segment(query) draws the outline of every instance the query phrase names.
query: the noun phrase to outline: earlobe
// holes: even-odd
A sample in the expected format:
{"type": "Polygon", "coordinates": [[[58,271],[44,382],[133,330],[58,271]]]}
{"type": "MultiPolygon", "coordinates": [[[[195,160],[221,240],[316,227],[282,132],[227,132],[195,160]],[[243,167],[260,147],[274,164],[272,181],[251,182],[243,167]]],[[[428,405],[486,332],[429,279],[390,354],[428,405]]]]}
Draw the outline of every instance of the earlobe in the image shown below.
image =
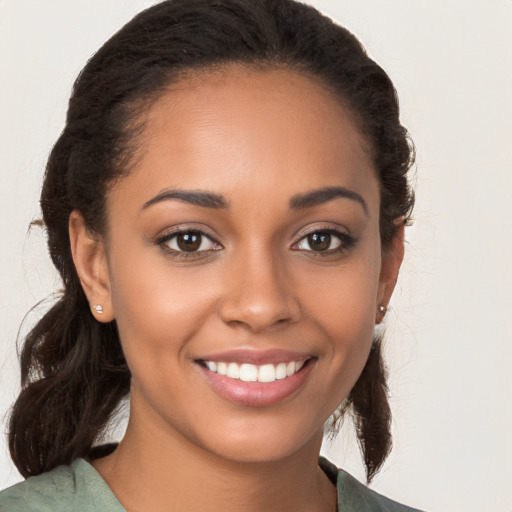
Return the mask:
{"type": "Polygon", "coordinates": [[[80,212],[75,210],[70,213],[69,224],[69,232],[72,257],[80,282],[90,304],[91,312],[99,322],[109,322],[113,320],[114,316],[111,299],[110,284],[107,261],[104,244],[101,240],[90,233],[80,212]]]}
{"type": "Polygon", "coordinates": [[[394,237],[389,247],[385,248],[382,253],[381,270],[379,278],[379,284],[376,311],[376,324],[381,323],[388,309],[388,305],[395,287],[404,255],[404,221],[403,217],[399,217],[395,222],[397,229],[394,237]]]}

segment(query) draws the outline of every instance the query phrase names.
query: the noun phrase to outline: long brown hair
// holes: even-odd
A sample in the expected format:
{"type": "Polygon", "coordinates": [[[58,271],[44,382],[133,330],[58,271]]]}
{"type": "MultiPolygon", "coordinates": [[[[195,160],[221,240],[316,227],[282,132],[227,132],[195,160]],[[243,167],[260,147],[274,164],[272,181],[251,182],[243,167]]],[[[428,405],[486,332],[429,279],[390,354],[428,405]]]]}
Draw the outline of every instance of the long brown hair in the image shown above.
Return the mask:
{"type": "MultiPolygon", "coordinates": [[[[413,203],[407,176],[412,160],[412,149],[405,129],[400,123],[396,92],[388,76],[367,54],[354,36],[311,7],[289,0],[168,0],[143,11],[119,31],[91,58],[75,82],[64,129],[49,157],[41,197],[41,205],[51,257],[62,278],[64,290],[60,298],[25,338],[21,356],[22,390],[13,408],[10,420],[9,445],[12,458],[23,476],[36,475],[79,457],[87,456],[100,437],[120,401],[129,392],[130,372],[123,355],[115,321],[105,324],[95,322],[72,262],[67,221],[72,210],[80,211],[90,232],[102,234],[105,228],[105,199],[108,189],[130,169],[139,130],[138,117],[181,72],[231,62],[291,68],[321,81],[352,109],[369,144],[381,188],[380,231],[383,248],[390,244],[396,232],[395,218],[409,218],[413,203]]],[[[378,341],[372,349],[368,361],[347,402],[355,414],[357,429],[369,480],[381,466],[391,446],[385,372],[378,341]]]]}

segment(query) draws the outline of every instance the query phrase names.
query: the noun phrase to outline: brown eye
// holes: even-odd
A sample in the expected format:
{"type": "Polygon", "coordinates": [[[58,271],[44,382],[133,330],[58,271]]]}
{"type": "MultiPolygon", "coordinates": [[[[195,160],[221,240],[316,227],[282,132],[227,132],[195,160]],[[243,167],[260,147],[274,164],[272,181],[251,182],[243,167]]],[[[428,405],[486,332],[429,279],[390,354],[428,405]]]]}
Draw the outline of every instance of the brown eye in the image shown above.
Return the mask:
{"type": "Polygon", "coordinates": [[[317,251],[319,252],[327,250],[331,248],[332,235],[327,232],[319,232],[308,235],[307,239],[309,246],[313,251],[317,251]]]}
{"type": "Polygon", "coordinates": [[[337,251],[340,251],[351,246],[354,240],[346,233],[339,232],[334,230],[318,230],[305,235],[294,247],[295,250],[317,253],[325,253],[330,254],[337,251]]]}
{"type": "Polygon", "coordinates": [[[186,252],[191,252],[196,251],[200,248],[202,241],[202,235],[197,232],[188,232],[184,233],[179,233],[176,237],[176,242],[179,249],[186,252]]]}
{"type": "Polygon", "coordinates": [[[183,231],[168,235],[165,236],[158,240],[157,243],[176,253],[200,253],[213,250],[217,250],[221,247],[217,243],[208,236],[200,231],[190,230],[192,231],[183,231]]]}

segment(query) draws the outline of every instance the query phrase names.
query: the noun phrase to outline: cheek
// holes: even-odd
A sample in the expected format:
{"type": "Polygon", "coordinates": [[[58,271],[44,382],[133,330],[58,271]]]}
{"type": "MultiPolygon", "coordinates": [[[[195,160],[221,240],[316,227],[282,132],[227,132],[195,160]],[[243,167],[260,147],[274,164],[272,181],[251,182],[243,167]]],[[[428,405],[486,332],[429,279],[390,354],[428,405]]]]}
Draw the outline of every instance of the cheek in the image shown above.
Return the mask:
{"type": "Polygon", "coordinates": [[[352,339],[356,340],[360,339],[359,332],[365,333],[372,332],[375,320],[380,268],[379,250],[368,251],[361,257],[356,257],[337,267],[334,267],[328,271],[322,268],[312,268],[300,278],[301,282],[300,287],[305,290],[303,294],[305,306],[309,317],[318,321],[324,329],[331,333],[331,338],[336,339],[340,337],[347,340],[352,339]]]}
{"type": "Polygon", "coordinates": [[[143,260],[133,255],[128,262],[117,259],[115,266],[115,274],[111,276],[111,286],[112,300],[120,337],[127,360],[137,361],[137,365],[153,364],[162,362],[172,354],[173,364],[179,363],[190,340],[194,338],[202,323],[201,319],[210,314],[212,310],[211,292],[213,288],[204,274],[204,269],[183,269],[172,267],[159,255],[153,259],[146,256],[143,260]]]}
{"type": "Polygon", "coordinates": [[[124,354],[132,376],[132,392],[143,397],[142,403],[152,404],[150,409],[165,412],[166,419],[171,420],[169,404],[180,411],[180,416],[171,421],[177,424],[185,421],[200,404],[196,403],[201,395],[184,377],[190,374],[191,366],[189,357],[204,319],[210,309],[210,299],[185,272],[178,272],[156,266],[141,265],[137,268],[133,265],[122,275],[122,268],[117,267],[117,286],[113,286],[113,300],[117,323],[124,354]],[[188,397],[188,409],[179,408],[180,400],[184,396],[188,397]]]}
{"type": "Polygon", "coordinates": [[[302,287],[310,291],[304,294],[305,310],[313,331],[322,332],[328,342],[325,346],[325,361],[329,361],[329,366],[325,368],[326,381],[336,382],[335,388],[337,396],[332,402],[340,402],[348,393],[361,373],[367,359],[373,339],[380,268],[380,248],[375,246],[374,250],[366,252],[364,257],[351,260],[327,273],[324,269],[311,270],[307,279],[303,278],[302,287]]]}

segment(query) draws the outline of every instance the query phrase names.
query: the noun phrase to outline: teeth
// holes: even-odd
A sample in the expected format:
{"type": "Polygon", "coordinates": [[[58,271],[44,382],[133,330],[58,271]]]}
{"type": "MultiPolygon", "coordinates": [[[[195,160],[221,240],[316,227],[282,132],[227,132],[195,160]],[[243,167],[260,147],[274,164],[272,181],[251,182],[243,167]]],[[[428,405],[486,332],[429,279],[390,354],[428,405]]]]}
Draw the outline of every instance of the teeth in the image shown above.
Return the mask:
{"type": "Polygon", "coordinates": [[[229,363],[227,369],[226,376],[231,377],[229,378],[239,379],[240,377],[240,368],[238,364],[234,363],[229,363]]]}
{"type": "Polygon", "coordinates": [[[276,365],[272,364],[256,365],[245,363],[240,365],[234,362],[228,363],[224,362],[204,361],[205,366],[211,371],[234,379],[238,379],[245,382],[254,382],[269,383],[289,377],[299,371],[304,365],[305,361],[292,361],[288,363],[280,363],[276,365]]]}
{"type": "Polygon", "coordinates": [[[258,381],[261,382],[272,382],[276,380],[276,373],[275,366],[272,364],[267,364],[260,366],[258,372],[258,381]]]}
{"type": "Polygon", "coordinates": [[[217,363],[217,373],[221,375],[226,375],[227,371],[227,363],[222,362],[218,362],[220,363],[217,363]]]}
{"type": "MultiPolygon", "coordinates": [[[[242,364],[240,367],[239,376],[240,380],[247,382],[254,382],[258,380],[258,367],[254,365],[250,364],[242,364]]],[[[236,365],[236,363],[231,363],[232,365],[236,365]]]]}
{"type": "Polygon", "coordinates": [[[286,378],[287,374],[287,364],[285,363],[281,363],[276,366],[276,379],[279,380],[286,378]]]}
{"type": "MultiPolygon", "coordinates": [[[[217,363],[212,361],[207,361],[206,364],[207,368],[211,371],[213,372],[217,372],[217,363]]],[[[292,364],[294,364],[293,362],[292,364]]]]}

